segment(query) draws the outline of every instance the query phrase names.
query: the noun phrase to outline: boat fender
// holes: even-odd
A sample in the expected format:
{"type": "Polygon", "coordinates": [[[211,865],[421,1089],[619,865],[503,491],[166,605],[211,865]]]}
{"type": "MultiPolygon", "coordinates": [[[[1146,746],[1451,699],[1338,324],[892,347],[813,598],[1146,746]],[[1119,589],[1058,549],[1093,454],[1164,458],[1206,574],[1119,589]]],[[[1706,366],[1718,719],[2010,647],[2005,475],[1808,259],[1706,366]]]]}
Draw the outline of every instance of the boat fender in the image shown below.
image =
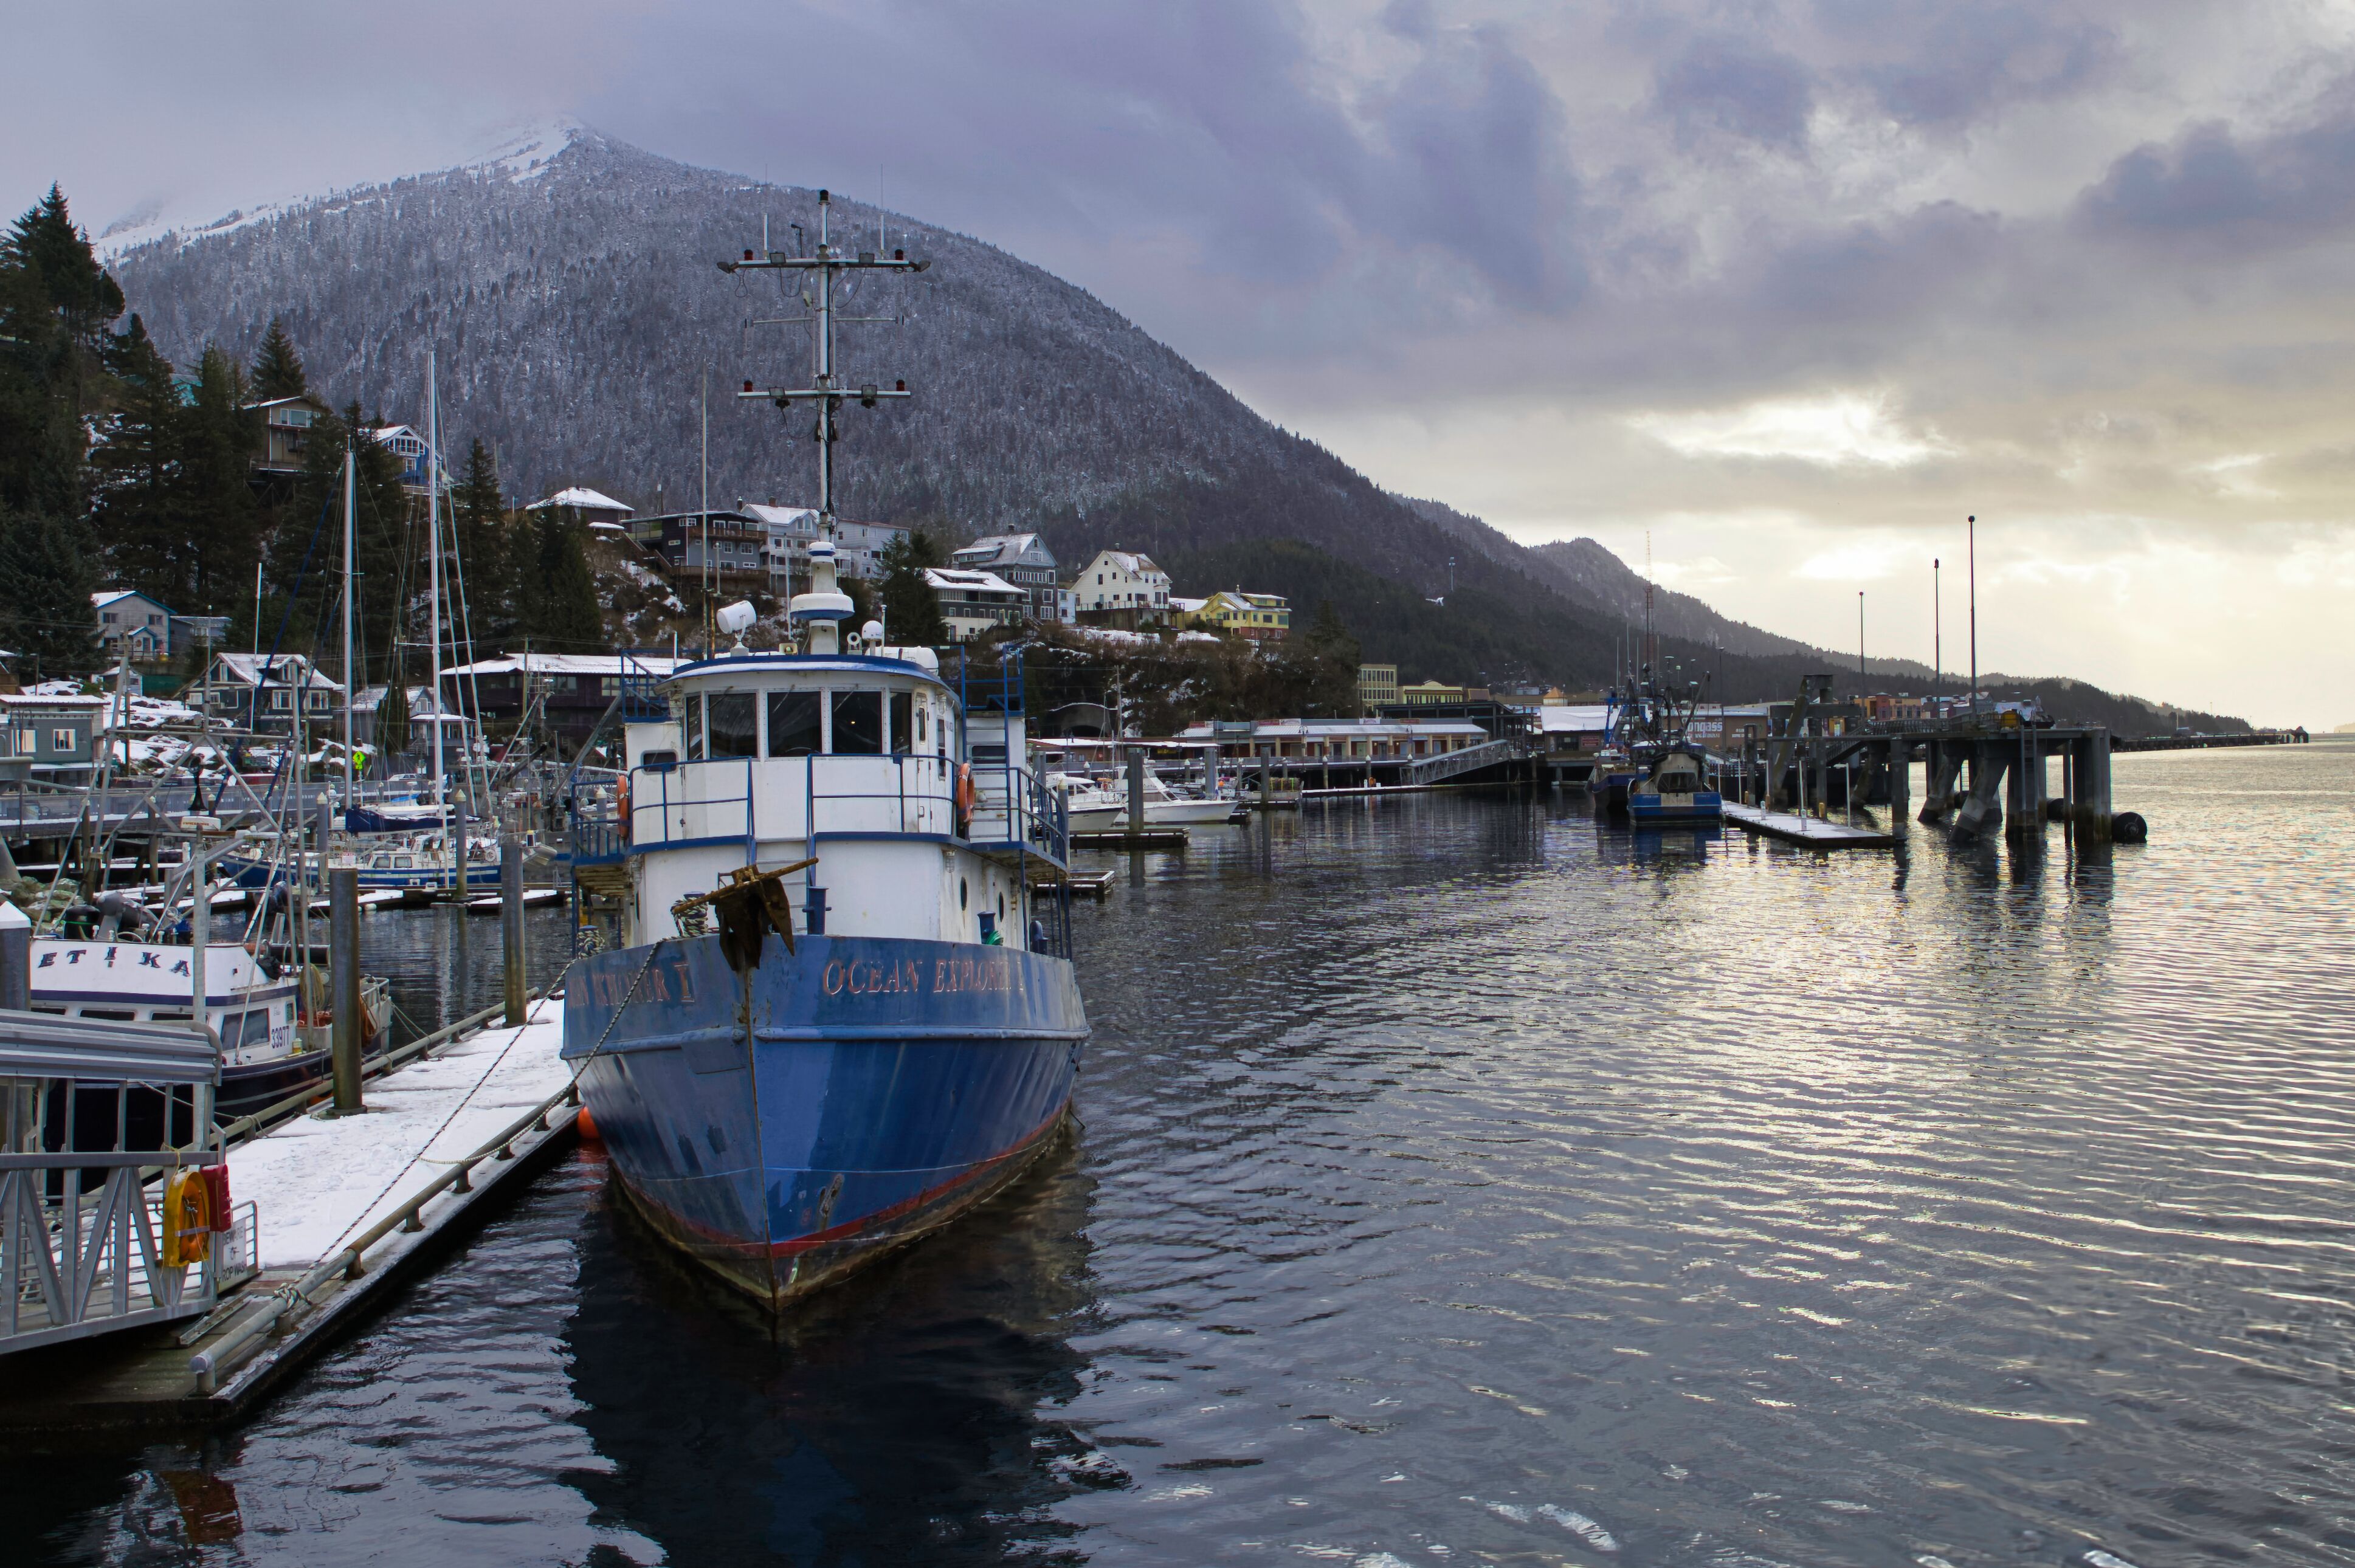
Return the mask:
{"type": "Polygon", "coordinates": [[[956,832],[962,837],[968,831],[976,798],[972,768],[968,763],[958,763],[954,799],[956,832]]]}
{"type": "Polygon", "coordinates": [[[2140,844],[2147,842],[2148,831],[2146,820],[2132,810],[2114,814],[2111,824],[2111,836],[2114,842],[2140,844]]]}
{"type": "Polygon", "coordinates": [[[211,1234],[215,1227],[211,1206],[211,1189],[201,1170],[183,1170],[174,1172],[167,1181],[163,1219],[163,1262],[166,1267],[179,1267],[205,1261],[209,1257],[211,1234]]]}

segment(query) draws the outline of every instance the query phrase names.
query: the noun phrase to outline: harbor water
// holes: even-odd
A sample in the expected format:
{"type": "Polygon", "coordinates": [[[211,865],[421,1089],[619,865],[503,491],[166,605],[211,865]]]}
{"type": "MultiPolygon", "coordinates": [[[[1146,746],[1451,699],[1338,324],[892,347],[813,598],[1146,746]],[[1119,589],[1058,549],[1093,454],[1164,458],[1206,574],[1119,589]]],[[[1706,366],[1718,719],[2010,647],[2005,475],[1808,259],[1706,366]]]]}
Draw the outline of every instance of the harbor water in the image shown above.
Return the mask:
{"type": "MultiPolygon", "coordinates": [[[[776,1325],[679,1267],[611,1198],[602,1160],[586,1148],[244,1425],[197,1444],[13,1460],[2,1480],[13,1561],[99,1563],[1205,1564],[1975,1564],[2355,1562],[2355,743],[2117,757],[2116,800],[2149,819],[2152,842],[2079,858],[2054,827],[2039,852],[1916,836],[1903,851],[1827,856],[1741,838],[1598,827],[1577,795],[1444,794],[1316,803],[1128,863],[1106,903],[1075,911],[1082,980],[1093,1025],[1072,1139],[1002,1201],[776,1325]]],[[[443,912],[371,917],[372,959],[420,1022],[496,993],[496,925],[443,912]]],[[[559,967],[560,916],[535,916],[542,972],[559,967]]]]}

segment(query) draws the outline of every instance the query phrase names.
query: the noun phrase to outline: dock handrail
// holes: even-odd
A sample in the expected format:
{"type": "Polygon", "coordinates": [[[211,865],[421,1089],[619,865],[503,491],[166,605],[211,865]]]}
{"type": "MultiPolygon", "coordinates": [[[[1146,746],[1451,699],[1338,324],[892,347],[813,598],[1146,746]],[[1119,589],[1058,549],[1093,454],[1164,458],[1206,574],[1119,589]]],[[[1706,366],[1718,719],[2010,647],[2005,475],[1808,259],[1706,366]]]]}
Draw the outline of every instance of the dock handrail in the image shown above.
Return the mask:
{"type": "Polygon", "coordinates": [[[354,1240],[312,1267],[300,1279],[272,1294],[261,1309],[243,1319],[232,1331],[207,1351],[192,1354],[189,1364],[199,1392],[208,1395],[218,1392],[219,1377],[238,1365],[265,1339],[282,1326],[288,1328],[314,1305],[313,1296],[331,1281],[357,1279],[366,1270],[366,1253],[396,1230],[412,1233],[423,1230],[421,1212],[425,1205],[447,1191],[471,1192],[473,1170],[488,1160],[513,1159],[513,1144],[530,1130],[550,1131],[549,1117],[563,1104],[580,1104],[577,1082],[570,1082],[469,1155],[452,1162],[447,1170],[354,1240]]]}

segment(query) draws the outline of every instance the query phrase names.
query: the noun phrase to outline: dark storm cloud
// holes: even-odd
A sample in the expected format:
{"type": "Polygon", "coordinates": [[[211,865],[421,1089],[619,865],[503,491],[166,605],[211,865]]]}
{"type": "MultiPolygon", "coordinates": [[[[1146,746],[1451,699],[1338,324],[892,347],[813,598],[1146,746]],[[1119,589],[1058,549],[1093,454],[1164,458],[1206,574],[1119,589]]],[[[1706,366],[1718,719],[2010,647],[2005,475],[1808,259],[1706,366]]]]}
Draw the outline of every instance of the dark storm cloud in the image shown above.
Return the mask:
{"type": "Polygon", "coordinates": [[[1948,131],[1991,118],[2016,103],[2067,97],[2094,87],[2121,58],[2117,34],[2110,22],[2070,14],[2079,8],[2063,3],[2031,5],[1975,5],[1946,0],[1824,0],[1816,12],[1828,37],[1863,57],[1840,73],[1867,91],[1879,108],[1903,125],[1948,131]]]}
{"type": "Polygon", "coordinates": [[[2200,252],[2238,252],[2338,234],[2355,223],[2355,90],[2342,83],[2316,114],[2293,129],[2246,136],[2223,122],[2196,124],[2165,144],[2147,143],[2120,157],[2079,203],[2078,214],[2085,224],[2101,234],[2180,245],[2200,252]]]}
{"type": "Polygon", "coordinates": [[[1720,135],[1796,153],[1804,151],[1813,95],[1812,73],[1791,55],[1731,38],[1712,37],[1691,41],[1656,77],[1655,105],[1674,124],[1679,143],[1691,148],[1720,135]]]}

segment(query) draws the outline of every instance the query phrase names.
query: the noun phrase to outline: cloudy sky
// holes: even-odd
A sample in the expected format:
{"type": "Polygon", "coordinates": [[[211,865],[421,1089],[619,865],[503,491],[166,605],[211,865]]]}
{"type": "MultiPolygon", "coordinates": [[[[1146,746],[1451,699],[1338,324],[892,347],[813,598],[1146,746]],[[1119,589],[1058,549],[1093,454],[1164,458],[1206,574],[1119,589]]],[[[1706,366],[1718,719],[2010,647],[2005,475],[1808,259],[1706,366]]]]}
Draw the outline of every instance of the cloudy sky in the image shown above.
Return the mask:
{"type": "Polygon", "coordinates": [[[460,161],[516,123],[568,114],[658,154],[775,179],[833,185],[993,240],[1091,289],[1252,401],[1397,490],[1441,498],[1531,542],[1590,534],[1736,616],[1837,646],[1852,646],[1860,589],[1873,652],[1929,655],[1932,558],[1946,561],[1947,664],[1962,665],[1964,517],[1977,514],[1982,666],[2078,674],[2148,695],[2279,721],[2355,722],[2355,4],[1894,0],[1623,4],[1007,1],[1004,4],[418,0],[401,7],[92,3],[11,15],[12,90],[0,99],[0,194],[20,206],[58,177],[93,229],[160,209],[182,217],[460,161]]]}

